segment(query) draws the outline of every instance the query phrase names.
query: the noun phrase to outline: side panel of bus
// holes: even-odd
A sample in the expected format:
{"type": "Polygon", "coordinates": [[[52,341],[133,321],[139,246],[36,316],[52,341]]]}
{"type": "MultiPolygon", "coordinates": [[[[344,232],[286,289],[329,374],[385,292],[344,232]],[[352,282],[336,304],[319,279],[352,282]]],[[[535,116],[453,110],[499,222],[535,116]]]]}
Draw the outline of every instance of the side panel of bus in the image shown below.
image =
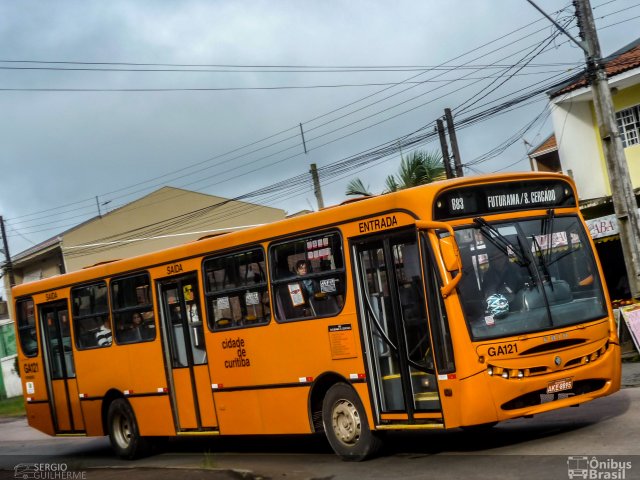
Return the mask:
{"type": "MultiPolygon", "coordinates": [[[[124,343],[118,330],[119,326],[112,314],[113,298],[109,302],[111,307],[101,317],[106,315],[113,335],[102,346],[95,343],[95,332],[87,328],[96,324],[82,324],[77,316],[73,316],[75,339],[74,343],[79,395],[88,435],[104,435],[108,433],[105,423],[110,402],[117,398],[127,398],[134,411],[141,435],[171,435],[175,433],[167,390],[167,382],[164,370],[160,336],[156,334],[154,340],[137,343],[124,343]]],[[[111,293],[113,280],[101,280],[111,293]]],[[[157,331],[157,315],[153,315],[153,330],[157,331]]],[[[74,302],[74,288],[70,296],[74,302]]],[[[76,312],[79,307],[73,306],[76,312]]]]}
{"type": "MultiPolygon", "coordinates": [[[[279,267],[281,276],[276,288],[270,283],[270,304],[262,306],[270,311],[270,318],[262,324],[253,324],[231,314],[232,325],[213,331],[207,338],[210,357],[210,369],[216,407],[219,417],[221,434],[282,434],[309,433],[316,428],[321,428],[320,418],[311,418],[314,410],[319,413],[323,396],[321,391],[314,406],[310,405],[317,385],[325,385],[325,379],[349,383],[351,378],[363,382],[364,370],[359,343],[359,333],[350,278],[343,258],[344,244],[338,231],[333,229],[296,236],[279,242],[286,249],[290,241],[306,251],[292,249],[284,265],[275,265],[269,255],[271,277],[279,267]],[[316,258],[322,253],[327,258],[338,255],[334,262],[342,268],[316,272],[316,287],[324,280],[324,295],[318,295],[315,310],[310,300],[299,294],[300,316],[286,319],[284,302],[290,301],[289,295],[300,282],[291,271],[296,260],[306,258],[315,252],[316,258]],[[322,307],[330,309],[329,313],[320,312],[322,307]],[[342,309],[336,307],[339,301],[343,303],[342,309]],[[341,293],[346,284],[346,292],[341,293]]],[[[222,300],[210,296],[207,305],[208,316],[221,310],[219,305],[232,306],[238,296],[234,298],[223,296],[222,300]]],[[[247,247],[244,251],[261,251],[270,255],[270,245],[247,247]]],[[[215,319],[209,318],[210,325],[215,325],[215,319]]]]}

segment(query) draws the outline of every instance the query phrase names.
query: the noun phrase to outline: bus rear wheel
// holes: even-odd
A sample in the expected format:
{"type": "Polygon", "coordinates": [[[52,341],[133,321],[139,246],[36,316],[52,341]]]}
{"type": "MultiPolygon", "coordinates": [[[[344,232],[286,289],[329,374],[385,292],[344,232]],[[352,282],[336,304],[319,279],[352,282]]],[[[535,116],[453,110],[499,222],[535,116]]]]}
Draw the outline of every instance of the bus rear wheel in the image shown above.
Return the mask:
{"type": "Polygon", "coordinates": [[[342,383],[337,383],[330,388],[324,398],[322,414],[324,429],[328,440],[336,454],[346,461],[361,461],[371,457],[381,448],[382,441],[370,430],[364,408],[357,394],[349,385],[342,383]]]}
{"type": "Polygon", "coordinates": [[[131,460],[143,456],[147,451],[148,443],[146,439],[140,436],[135,415],[128,401],[122,398],[115,400],[110,404],[107,417],[109,437],[113,449],[118,456],[122,458],[131,460]]]}

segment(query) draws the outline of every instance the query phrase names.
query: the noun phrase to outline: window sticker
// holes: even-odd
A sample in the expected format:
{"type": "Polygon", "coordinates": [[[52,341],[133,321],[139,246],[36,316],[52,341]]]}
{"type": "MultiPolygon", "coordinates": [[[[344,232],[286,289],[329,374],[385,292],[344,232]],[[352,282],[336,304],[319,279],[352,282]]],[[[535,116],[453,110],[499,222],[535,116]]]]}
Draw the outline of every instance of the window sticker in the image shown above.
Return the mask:
{"type": "Polygon", "coordinates": [[[257,305],[260,303],[259,294],[258,292],[247,292],[245,295],[245,299],[246,305],[257,305]]]}
{"type": "Polygon", "coordinates": [[[324,279],[320,281],[320,289],[322,293],[331,293],[336,292],[336,279],[331,278],[329,279],[324,279]]]}
{"type": "Polygon", "coordinates": [[[294,307],[300,306],[306,304],[303,296],[301,287],[299,283],[293,283],[288,285],[288,287],[292,302],[294,307]]]}
{"type": "Polygon", "coordinates": [[[189,284],[183,286],[183,292],[185,300],[186,301],[193,301],[194,299],[193,286],[189,284]]]}
{"type": "Polygon", "coordinates": [[[230,307],[229,297],[221,297],[217,299],[217,305],[216,303],[217,308],[221,310],[224,309],[229,309],[230,307]]]}

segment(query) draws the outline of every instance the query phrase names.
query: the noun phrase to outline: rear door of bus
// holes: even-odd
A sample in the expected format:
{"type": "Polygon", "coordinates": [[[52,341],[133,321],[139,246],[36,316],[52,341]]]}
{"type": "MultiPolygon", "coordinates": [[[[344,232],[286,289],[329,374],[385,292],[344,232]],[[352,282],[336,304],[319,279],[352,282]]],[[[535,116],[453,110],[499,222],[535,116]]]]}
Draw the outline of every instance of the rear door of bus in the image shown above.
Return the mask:
{"type": "Polygon", "coordinates": [[[47,384],[54,423],[55,432],[59,434],[84,432],[84,425],[80,407],[72,346],[68,306],[66,301],[50,303],[39,305],[39,317],[41,322],[42,342],[44,350],[47,384]]]}
{"type": "Polygon", "coordinates": [[[352,243],[359,305],[367,349],[370,353],[368,357],[369,378],[372,389],[372,395],[378,423],[421,423],[438,427],[443,425],[441,404],[437,386],[433,356],[433,346],[424,295],[420,250],[415,228],[365,237],[361,237],[352,243]]]}
{"type": "Polygon", "coordinates": [[[164,343],[169,371],[172,399],[178,430],[183,432],[213,430],[218,426],[214,409],[204,336],[203,315],[201,309],[197,275],[193,273],[159,282],[159,294],[161,309],[164,343]]]}

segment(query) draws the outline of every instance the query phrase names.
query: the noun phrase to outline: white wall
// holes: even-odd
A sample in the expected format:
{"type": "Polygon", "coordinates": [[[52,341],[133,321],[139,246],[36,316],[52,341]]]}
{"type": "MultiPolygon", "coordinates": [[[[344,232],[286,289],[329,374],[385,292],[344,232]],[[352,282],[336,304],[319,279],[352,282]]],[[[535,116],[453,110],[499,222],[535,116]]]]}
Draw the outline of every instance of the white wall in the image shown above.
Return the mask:
{"type": "Polygon", "coordinates": [[[20,378],[15,371],[15,359],[18,355],[12,355],[4,358],[0,361],[1,365],[1,371],[4,381],[6,393],[8,398],[14,397],[22,395],[22,387],[20,378]]]}
{"type": "Polygon", "coordinates": [[[552,117],[563,173],[568,174],[570,169],[577,186],[579,198],[583,200],[603,197],[611,194],[606,173],[601,159],[589,101],[579,101],[566,100],[562,103],[556,103],[552,109],[552,117]]]}

